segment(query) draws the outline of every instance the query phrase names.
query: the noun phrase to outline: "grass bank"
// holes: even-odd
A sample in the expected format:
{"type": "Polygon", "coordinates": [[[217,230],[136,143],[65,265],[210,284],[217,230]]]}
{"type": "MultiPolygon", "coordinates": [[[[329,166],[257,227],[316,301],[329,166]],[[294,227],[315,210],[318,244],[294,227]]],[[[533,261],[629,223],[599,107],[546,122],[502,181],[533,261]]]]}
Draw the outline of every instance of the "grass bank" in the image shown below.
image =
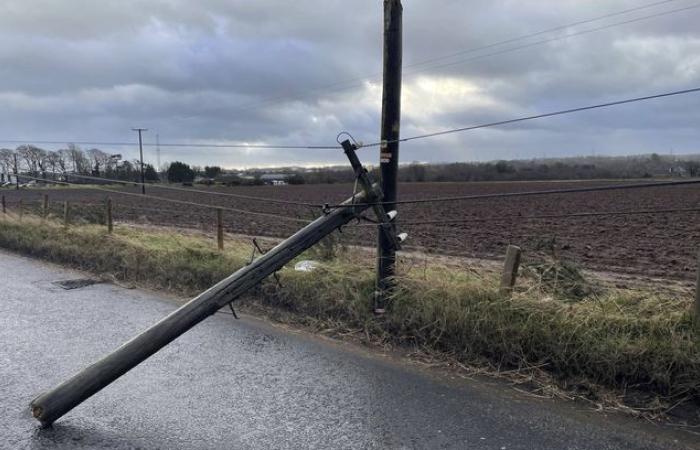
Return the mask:
{"type": "MultiPolygon", "coordinates": [[[[521,286],[511,299],[498,293],[497,274],[482,270],[443,266],[436,262],[422,266],[400,265],[398,289],[386,316],[376,320],[369,312],[374,273],[371,258],[361,251],[347,250],[312,273],[297,272],[289,268],[280,271],[281,285],[269,280],[257,289],[245,302],[285,313],[296,321],[322,329],[331,328],[339,333],[358,332],[372,339],[396,345],[416,347],[467,364],[489,365],[504,370],[527,370],[533,368],[545,372],[561,386],[582,389],[595,400],[597,385],[613,389],[622,397],[633,391],[644,395],[626,399],[630,404],[658,409],[682,401],[696,405],[700,400],[700,339],[691,316],[691,298],[640,290],[624,290],[607,288],[563,289],[566,279],[561,279],[535,265],[526,271],[521,286]]],[[[189,295],[204,290],[248,262],[251,252],[251,242],[229,239],[223,252],[216,251],[214,240],[204,236],[184,235],[172,232],[117,226],[113,235],[107,235],[104,227],[84,224],[66,229],[53,222],[27,217],[22,221],[0,217],[0,247],[89,271],[118,280],[189,295]]]]}

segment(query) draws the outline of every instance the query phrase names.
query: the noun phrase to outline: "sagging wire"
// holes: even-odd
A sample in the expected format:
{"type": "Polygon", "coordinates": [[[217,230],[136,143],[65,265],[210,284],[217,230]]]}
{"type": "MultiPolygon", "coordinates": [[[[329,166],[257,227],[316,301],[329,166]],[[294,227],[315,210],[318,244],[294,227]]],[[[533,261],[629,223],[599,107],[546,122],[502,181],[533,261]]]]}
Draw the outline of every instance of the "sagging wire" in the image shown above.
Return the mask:
{"type": "Polygon", "coordinates": [[[285,204],[299,206],[319,207],[322,205],[306,202],[298,202],[287,200],[277,199],[266,197],[260,197],[247,195],[197,189],[184,188],[153,183],[143,183],[136,181],[128,181],[70,173],[46,172],[47,173],[56,176],[56,175],[88,180],[102,181],[124,185],[147,186],[152,188],[182,192],[197,193],[210,195],[230,197],[277,204],[285,204]]]}
{"type": "Polygon", "coordinates": [[[81,186],[85,188],[120,195],[128,196],[145,199],[149,199],[178,204],[198,207],[210,209],[219,209],[230,212],[271,218],[300,223],[308,225],[308,221],[294,217],[277,214],[260,212],[222,206],[207,204],[156,196],[148,194],[140,194],[99,187],[100,186],[86,186],[79,183],[75,183],[53,180],[46,180],[42,178],[34,177],[26,175],[19,175],[22,177],[53,184],[76,186],[81,186]]]}

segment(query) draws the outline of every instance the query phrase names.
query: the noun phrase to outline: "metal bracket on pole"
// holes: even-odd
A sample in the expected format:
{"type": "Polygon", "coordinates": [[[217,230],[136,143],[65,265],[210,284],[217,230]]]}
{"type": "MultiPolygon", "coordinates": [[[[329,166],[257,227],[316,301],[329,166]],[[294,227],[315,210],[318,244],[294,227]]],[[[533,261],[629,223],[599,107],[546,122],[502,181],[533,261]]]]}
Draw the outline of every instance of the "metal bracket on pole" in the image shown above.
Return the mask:
{"type": "MultiPolygon", "coordinates": [[[[257,238],[253,238],[252,243],[253,241],[253,249],[250,260],[248,264],[248,265],[252,264],[255,259],[256,251],[262,256],[266,253],[261,247],[258,242],[257,238]]],[[[282,285],[279,276],[277,272],[274,272],[273,275],[279,287],[282,288],[282,285]]]]}
{"type": "Polygon", "coordinates": [[[383,194],[381,190],[378,186],[373,186],[366,169],[364,168],[356,154],[357,146],[348,140],[344,140],[341,144],[346,154],[355,173],[356,178],[360,185],[367,199],[374,199],[369,201],[376,216],[379,222],[380,229],[386,238],[396,250],[400,250],[400,241],[397,235],[392,215],[388,214],[381,202],[383,198],[383,194]]]}

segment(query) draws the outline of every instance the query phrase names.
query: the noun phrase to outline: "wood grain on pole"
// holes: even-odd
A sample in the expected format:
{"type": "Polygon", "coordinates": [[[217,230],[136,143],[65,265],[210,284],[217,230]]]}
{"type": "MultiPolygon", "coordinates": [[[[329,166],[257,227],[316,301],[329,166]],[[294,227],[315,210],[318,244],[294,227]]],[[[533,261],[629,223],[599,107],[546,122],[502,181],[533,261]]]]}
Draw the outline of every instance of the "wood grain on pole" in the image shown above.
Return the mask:
{"type": "Polygon", "coordinates": [[[224,239],[223,216],[223,211],[221,208],[217,208],[216,213],[217,211],[217,242],[219,251],[224,249],[224,239]]]}
{"type": "MultiPolygon", "coordinates": [[[[402,67],[402,17],[403,9],[401,0],[384,0],[384,33],[383,56],[383,88],[381,126],[380,166],[381,178],[381,188],[385,205],[387,211],[395,210],[398,193],[399,146],[401,113],[402,67]]],[[[374,308],[377,313],[383,312],[394,285],[396,261],[396,247],[391,239],[387,239],[387,234],[380,229],[377,244],[378,248],[377,269],[377,289],[374,308]]]]}
{"type": "Polygon", "coordinates": [[[20,198],[19,201],[19,206],[18,204],[19,210],[18,212],[19,216],[19,220],[21,221],[23,217],[23,209],[24,211],[23,203],[23,199],[20,198]]]}
{"type": "Polygon", "coordinates": [[[108,230],[108,234],[112,234],[113,230],[112,204],[112,200],[109,196],[106,201],[106,223],[108,230]]]}
{"type": "Polygon", "coordinates": [[[45,425],[50,424],[91,396],[99,391],[190,329],[255,286],[268,276],[279,270],[294,258],[340,227],[348,223],[368,208],[367,204],[352,205],[359,200],[368,198],[362,193],[354,199],[350,199],[345,202],[346,206],[338,208],[311,223],[250,264],[242,268],[193,299],[142,333],[130,340],[110,354],[76,374],[71,378],[33,400],[30,406],[33,416],[45,425]]]}
{"type": "Polygon", "coordinates": [[[4,214],[8,213],[6,211],[6,199],[4,195],[3,194],[1,198],[2,208],[2,213],[4,214]]]}
{"type": "Polygon", "coordinates": [[[502,275],[500,289],[502,293],[511,293],[516,283],[518,271],[520,265],[521,255],[522,252],[520,247],[509,245],[507,249],[504,267],[502,275]]]}
{"type": "Polygon", "coordinates": [[[63,216],[64,227],[68,228],[70,221],[70,205],[69,201],[65,201],[64,203],[64,207],[63,216]]]}

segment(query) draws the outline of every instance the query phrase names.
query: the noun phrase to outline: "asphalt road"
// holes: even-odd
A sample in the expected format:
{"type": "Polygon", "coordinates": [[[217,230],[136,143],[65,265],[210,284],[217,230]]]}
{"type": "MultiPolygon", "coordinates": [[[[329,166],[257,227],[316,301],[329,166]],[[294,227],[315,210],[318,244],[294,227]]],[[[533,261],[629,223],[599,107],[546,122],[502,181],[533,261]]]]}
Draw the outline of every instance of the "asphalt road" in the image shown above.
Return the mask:
{"type": "Polygon", "coordinates": [[[237,322],[225,314],[210,318],[134,370],[66,415],[50,429],[40,429],[27,410],[30,400],[131,337],[177,307],[173,300],[153,293],[101,284],[75,290],[63,290],[51,282],[86,277],[82,274],[0,251],[0,449],[118,449],[351,448],[572,449],[655,449],[698,448],[690,435],[634,420],[578,409],[572,405],[527,397],[497,383],[482,381],[457,381],[416,369],[390,358],[374,355],[347,344],[337,344],[299,333],[286,332],[249,317],[237,322]]]}

